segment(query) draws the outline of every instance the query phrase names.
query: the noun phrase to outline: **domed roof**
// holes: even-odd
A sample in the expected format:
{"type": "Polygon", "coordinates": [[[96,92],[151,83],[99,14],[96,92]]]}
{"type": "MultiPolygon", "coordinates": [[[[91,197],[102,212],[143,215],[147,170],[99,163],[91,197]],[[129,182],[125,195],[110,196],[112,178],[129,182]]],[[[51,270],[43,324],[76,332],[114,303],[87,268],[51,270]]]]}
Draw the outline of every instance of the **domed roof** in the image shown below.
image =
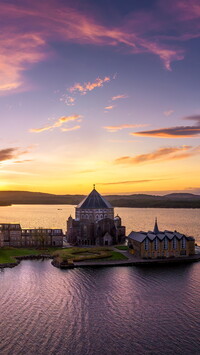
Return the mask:
{"type": "Polygon", "coordinates": [[[90,194],[82,201],[77,205],[77,208],[86,209],[102,209],[113,208],[109,202],[107,201],[97,192],[95,188],[94,188],[90,194]]]}

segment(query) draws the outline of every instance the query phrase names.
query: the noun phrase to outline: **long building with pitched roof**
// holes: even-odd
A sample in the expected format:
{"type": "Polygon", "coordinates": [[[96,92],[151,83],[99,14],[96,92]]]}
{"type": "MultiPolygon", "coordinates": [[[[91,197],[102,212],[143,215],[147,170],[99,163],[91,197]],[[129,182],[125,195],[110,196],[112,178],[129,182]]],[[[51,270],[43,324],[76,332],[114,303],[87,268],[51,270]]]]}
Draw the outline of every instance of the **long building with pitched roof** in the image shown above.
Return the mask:
{"type": "Polygon", "coordinates": [[[114,209],[109,202],[98,193],[94,186],[93,190],[91,192],[84,200],[79,203],[75,209],[75,220],[70,216],[67,221],[67,238],[68,242],[74,245],[111,245],[123,242],[125,239],[125,227],[121,225],[121,218],[118,216],[114,217],[114,209]]]}
{"type": "Polygon", "coordinates": [[[142,231],[138,232],[132,231],[128,236],[128,244],[130,252],[137,257],[146,258],[165,258],[185,256],[195,255],[195,240],[193,237],[187,236],[183,234],[176,231],[167,231],[169,230],[160,231],[156,219],[153,231],[144,232],[142,231]]]}

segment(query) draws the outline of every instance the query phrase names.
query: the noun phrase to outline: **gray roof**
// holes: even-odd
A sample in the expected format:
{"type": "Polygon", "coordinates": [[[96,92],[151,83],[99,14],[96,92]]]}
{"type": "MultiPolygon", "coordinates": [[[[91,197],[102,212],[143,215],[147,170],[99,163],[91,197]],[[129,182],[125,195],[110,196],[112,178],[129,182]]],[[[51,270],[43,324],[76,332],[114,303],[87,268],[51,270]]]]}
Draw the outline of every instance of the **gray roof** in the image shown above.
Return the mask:
{"type": "Polygon", "coordinates": [[[107,201],[97,192],[95,188],[94,188],[90,194],[81,202],[77,205],[77,208],[86,209],[105,209],[112,208],[111,204],[107,201]]]}
{"type": "Polygon", "coordinates": [[[150,241],[152,241],[156,238],[157,238],[161,241],[166,237],[170,240],[171,240],[175,237],[180,240],[181,239],[184,237],[188,240],[194,240],[194,238],[192,237],[188,237],[183,234],[179,233],[175,231],[174,232],[165,230],[166,231],[161,232],[160,230],[159,233],[154,233],[153,231],[145,232],[136,232],[132,231],[128,236],[128,238],[129,238],[142,243],[147,237],[150,241]]]}

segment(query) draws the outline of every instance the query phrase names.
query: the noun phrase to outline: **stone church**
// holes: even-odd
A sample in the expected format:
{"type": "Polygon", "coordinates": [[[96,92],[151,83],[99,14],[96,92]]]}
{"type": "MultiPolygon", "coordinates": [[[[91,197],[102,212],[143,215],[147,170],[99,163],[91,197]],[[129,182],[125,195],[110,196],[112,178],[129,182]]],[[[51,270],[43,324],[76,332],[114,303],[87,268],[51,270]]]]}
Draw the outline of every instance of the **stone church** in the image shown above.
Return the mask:
{"type": "Polygon", "coordinates": [[[70,216],[67,221],[67,239],[70,244],[75,245],[95,245],[99,246],[112,245],[124,242],[125,238],[125,227],[121,225],[121,219],[118,215],[114,218],[114,209],[109,202],[104,199],[96,190],[94,185],[94,187],[90,194],[81,202],[77,206],[75,210],[75,220],[70,216]]]}

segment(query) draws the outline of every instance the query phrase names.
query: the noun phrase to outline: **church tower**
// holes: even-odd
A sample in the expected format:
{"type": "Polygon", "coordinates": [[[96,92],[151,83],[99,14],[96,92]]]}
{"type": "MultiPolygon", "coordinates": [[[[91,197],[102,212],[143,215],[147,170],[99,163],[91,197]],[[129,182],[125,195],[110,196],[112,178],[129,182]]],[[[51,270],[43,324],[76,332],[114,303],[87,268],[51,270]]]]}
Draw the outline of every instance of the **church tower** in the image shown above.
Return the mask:
{"type": "Polygon", "coordinates": [[[118,216],[114,218],[114,209],[109,202],[98,193],[94,185],[92,190],[88,196],[83,199],[77,206],[75,210],[75,220],[70,216],[67,222],[67,238],[68,242],[74,245],[111,245],[120,243],[124,242],[125,238],[125,227],[121,225],[121,218],[118,216]]]}

